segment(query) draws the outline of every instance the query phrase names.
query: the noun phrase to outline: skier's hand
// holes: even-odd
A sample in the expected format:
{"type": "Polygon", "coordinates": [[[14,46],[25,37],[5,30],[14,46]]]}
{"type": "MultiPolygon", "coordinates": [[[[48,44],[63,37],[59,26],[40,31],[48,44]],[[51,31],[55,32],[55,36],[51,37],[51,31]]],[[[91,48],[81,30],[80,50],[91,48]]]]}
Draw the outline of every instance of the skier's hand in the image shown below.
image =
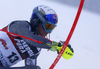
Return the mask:
{"type": "Polygon", "coordinates": [[[52,42],[52,46],[50,50],[53,51],[57,51],[58,44],[60,47],[62,45],[59,45],[59,43],[54,41],[52,42]]]}
{"type": "Polygon", "coordinates": [[[53,41],[52,46],[50,50],[53,51],[58,51],[59,48],[63,46],[64,42],[64,41],[57,42],[53,41]]]}
{"type": "MultiPolygon", "coordinates": [[[[69,43],[65,50],[62,56],[67,60],[73,57],[74,53],[73,49],[69,43]]],[[[58,55],[61,50],[63,46],[64,42],[65,41],[61,41],[58,43],[54,41],[53,40],[53,45],[51,49],[53,49],[50,51],[57,51],[58,55]]]]}

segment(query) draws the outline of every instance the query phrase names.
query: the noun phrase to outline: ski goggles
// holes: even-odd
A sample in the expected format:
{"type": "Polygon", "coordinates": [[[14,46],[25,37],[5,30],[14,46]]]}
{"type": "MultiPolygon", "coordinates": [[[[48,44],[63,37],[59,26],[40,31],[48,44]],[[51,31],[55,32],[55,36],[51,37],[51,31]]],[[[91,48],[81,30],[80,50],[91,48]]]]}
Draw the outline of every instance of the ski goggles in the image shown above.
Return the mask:
{"type": "Polygon", "coordinates": [[[51,33],[51,32],[56,26],[56,25],[49,22],[45,24],[43,23],[42,22],[43,29],[47,32],[51,33]]]}

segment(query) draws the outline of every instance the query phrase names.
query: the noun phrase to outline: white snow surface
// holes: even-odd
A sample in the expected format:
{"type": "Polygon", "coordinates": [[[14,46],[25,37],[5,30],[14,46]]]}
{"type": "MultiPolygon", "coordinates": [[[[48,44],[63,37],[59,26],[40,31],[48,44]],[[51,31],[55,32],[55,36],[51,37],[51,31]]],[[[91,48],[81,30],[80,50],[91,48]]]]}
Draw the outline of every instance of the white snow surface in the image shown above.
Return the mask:
{"type": "MultiPolygon", "coordinates": [[[[71,39],[69,43],[71,44],[74,50],[74,54],[75,53],[72,59],[68,60],[66,60],[62,57],[55,67],[54,69],[100,69],[99,63],[100,63],[100,29],[100,15],[83,10],[82,10],[78,23],[71,39]]],[[[59,3],[53,2],[49,0],[1,0],[0,3],[0,29],[1,29],[7,25],[11,22],[15,20],[28,20],[29,22],[33,8],[37,6],[38,5],[46,5],[52,8],[57,12],[58,16],[58,24],[56,28],[52,31],[50,38],[52,40],[59,42],[60,40],[65,41],[68,35],[74,21],[78,8],[72,7],[69,6],[64,4],[64,5],[59,3]]],[[[49,69],[49,68],[57,56],[57,53],[55,52],[47,51],[46,49],[42,49],[41,54],[39,55],[37,64],[43,69],[49,69]]],[[[24,61],[22,61],[13,66],[13,67],[24,66],[24,61]]]]}

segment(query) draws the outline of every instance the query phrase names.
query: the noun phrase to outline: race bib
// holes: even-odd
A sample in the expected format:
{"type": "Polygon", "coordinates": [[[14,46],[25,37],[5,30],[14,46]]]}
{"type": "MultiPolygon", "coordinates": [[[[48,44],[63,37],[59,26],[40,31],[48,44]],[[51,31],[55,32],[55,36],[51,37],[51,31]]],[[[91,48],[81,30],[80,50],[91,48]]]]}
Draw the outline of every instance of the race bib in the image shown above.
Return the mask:
{"type": "Polygon", "coordinates": [[[22,60],[22,59],[20,55],[14,46],[11,40],[7,34],[6,32],[0,31],[0,60],[4,67],[5,66],[11,66],[22,60]]]}

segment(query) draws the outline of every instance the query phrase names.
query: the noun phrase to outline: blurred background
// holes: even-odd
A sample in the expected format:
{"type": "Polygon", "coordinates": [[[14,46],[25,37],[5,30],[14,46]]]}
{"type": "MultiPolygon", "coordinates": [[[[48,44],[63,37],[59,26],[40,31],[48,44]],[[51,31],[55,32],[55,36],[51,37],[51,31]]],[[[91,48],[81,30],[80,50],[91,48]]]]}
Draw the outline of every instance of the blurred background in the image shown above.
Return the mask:
{"type": "MultiPolygon", "coordinates": [[[[81,13],[78,23],[71,39],[69,43],[70,43],[73,48],[75,53],[73,57],[69,60],[66,60],[62,57],[55,67],[54,69],[100,69],[100,34],[100,0],[85,0],[85,1],[82,12],[81,13]]],[[[52,32],[50,35],[50,38],[51,40],[59,42],[60,40],[65,41],[69,33],[75,18],[79,6],[80,0],[0,0],[0,29],[1,29],[13,21],[18,20],[25,20],[30,21],[30,16],[31,18],[33,8],[39,5],[46,5],[52,8],[57,12],[58,18],[58,22],[57,26],[52,32]]],[[[57,56],[57,54],[56,52],[52,52],[45,49],[42,49],[41,53],[38,58],[37,64],[43,69],[49,69],[50,66],[53,62],[57,56]]],[[[15,67],[24,66],[24,61],[20,61],[22,62],[20,62],[13,66],[15,67]]]]}
{"type": "MultiPolygon", "coordinates": [[[[100,0],[85,0],[84,6],[83,9],[85,9],[85,10],[93,12],[100,15],[100,0]]],[[[50,0],[53,1],[57,2],[67,5],[74,7],[78,7],[80,2],[80,0],[50,0]]]]}

